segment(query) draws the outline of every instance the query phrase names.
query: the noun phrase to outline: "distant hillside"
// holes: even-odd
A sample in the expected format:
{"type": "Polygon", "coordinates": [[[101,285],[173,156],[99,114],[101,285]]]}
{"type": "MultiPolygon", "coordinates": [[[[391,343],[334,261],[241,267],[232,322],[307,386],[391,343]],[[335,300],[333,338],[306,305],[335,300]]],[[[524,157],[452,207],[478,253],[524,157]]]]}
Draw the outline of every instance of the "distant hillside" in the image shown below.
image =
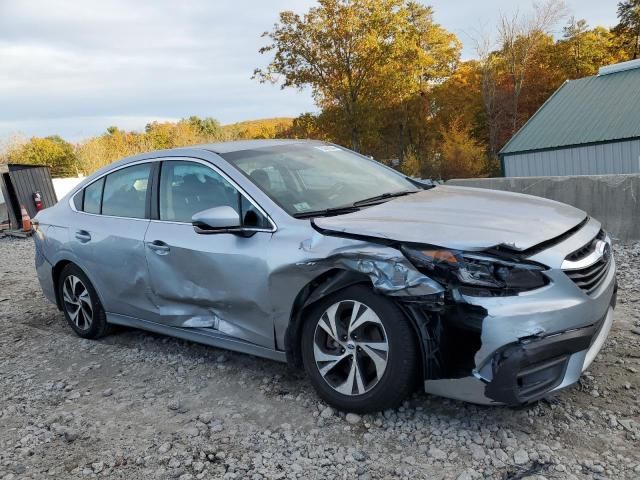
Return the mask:
{"type": "Polygon", "coordinates": [[[213,117],[202,118],[191,116],[175,122],[155,121],[148,123],[143,131],[127,131],[111,125],[105,132],[74,145],[55,135],[42,138],[38,137],[17,139],[4,147],[0,145],[0,163],[17,163],[47,165],[51,168],[52,174],[58,177],[76,176],[78,173],[89,174],[102,167],[124,157],[150,151],[200,144],[232,140],[283,138],[292,137],[293,118],[284,117],[249,120],[223,126],[213,117]]]}
{"type": "Polygon", "coordinates": [[[291,128],[294,119],[289,117],[277,117],[273,118],[249,120],[222,126],[226,138],[231,138],[250,139],[273,138],[286,135],[287,130],[291,128]]]}

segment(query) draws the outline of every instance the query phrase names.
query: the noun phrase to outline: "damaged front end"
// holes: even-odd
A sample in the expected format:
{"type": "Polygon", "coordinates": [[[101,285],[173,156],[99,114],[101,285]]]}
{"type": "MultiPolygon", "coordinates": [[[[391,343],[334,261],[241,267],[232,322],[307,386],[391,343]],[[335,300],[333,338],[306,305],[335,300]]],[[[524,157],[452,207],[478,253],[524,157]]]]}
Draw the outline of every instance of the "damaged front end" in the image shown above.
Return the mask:
{"type": "Polygon", "coordinates": [[[616,297],[615,264],[610,255],[598,271],[599,279],[585,290],[576,281],[576,273],[563,270],[562,261],[579,250],[586,255],[590,246],[606,238],[597,221],[590,219],[572,231],[545,245],[521,252],[503,246],[477,251],[460,251],[431,246],[363,238],[368,242],[384,244],[370,252],[358,251],[335,253],[321,262],[329,260],[334,267],[366,275],[379,293],[392,297],[414,323],[423,355],[423,378],[426,392],[480,404],[521,404],[536,400],[576,382],[601,348],[611,326],[616,297]],[[381,251],[394,253],[381,258],[381,251]]]}
{"type": "MultiPolygon", "coordinates": [[[[446,289],[441,306],[435,310],[417,300],[404,306],[413,318],[421,319],[425,353],[425,390],[430,393],[482,404],[523,404],[543,397],[551,392],[575,383],[601,348],[611,327],[616,298],[615,265],[612,257],[602,260],[597,284],[590,284],[590,290],[586,291],[578,287],[569,272],[547,266],[552,255],[534,250],[534,255],[502,254],[452,251],[428,247],[403,247],[402,251],[421,272],[439,281],[446,289]]],[[[553,248],[570,249],[572,238],[560,240],[553,248]]],[[[590,222],[589,229],[593,232],[596,222],[590,222]]],[[[601,240],[595,237],[587,245],[601,240]]]]}

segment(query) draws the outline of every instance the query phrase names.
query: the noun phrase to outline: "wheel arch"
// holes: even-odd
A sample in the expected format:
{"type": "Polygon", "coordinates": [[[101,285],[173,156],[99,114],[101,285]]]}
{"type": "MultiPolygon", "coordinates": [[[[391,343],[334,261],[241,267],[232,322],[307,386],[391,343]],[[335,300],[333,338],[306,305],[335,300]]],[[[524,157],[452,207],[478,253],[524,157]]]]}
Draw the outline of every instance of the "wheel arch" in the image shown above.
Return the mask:
{"type": "Polygon", "coordinates": [[[52,278],[54,289],[56,304],[59,310],[62,310],[62,301],[60,297],[59,288],[60,277],[62,272],[66,266],[74,263],[69,260],[61,260],[55,264],[52,269],[52,278]]]}
{"type": "Polygon", "coordinates": [[[288,364],[301,368],[302,362],[300,342],[304,320],[304,313],[318,301],[327,295],[358,283],[371,283],[368,276],[361,273],[339,268],[334,268],[324,272],[306,284],[297,294],[294,301],[289,322],[285,334],[285,350],[288,364]]]}
{"type": "MultiPolygon", "coordinates": [[[[362,273],[344,269],[334,268],[323,273],[304,286],[297,295],[295,299],[288,327],[285,333],[285,351],[288,364],[297,368],[302,367],[301,346],[302,329],[305,319],[304,313],[310,309],[316,302],[328,295],[336,292],[355,284],[364,283],[373,288],[372,279],[367,275],[362,273]]],[[[423,338],[423,329],[419,324],[422,320],[414,315],[412,309],[408,308],[391,296],[385,297],[396,304],[408,319],[416,335],[416,341],[420,354],[420,364],[418,368],[424,379],[425,355],[425,348],[423,338]]]]}
{"type": "Polygon", "coordinates": [[[62,311],[62,299],[60,298],[59,287],[60,276],[65,267],[69,265],[72,265],[79,269],[90,281],[96,293],[101,304],[104,306],[100,292],[96,289],[95,283],[85,269],[72,260],[68,259],[61,259],[52,267],[52,277],[57,308],[62,311]]]}

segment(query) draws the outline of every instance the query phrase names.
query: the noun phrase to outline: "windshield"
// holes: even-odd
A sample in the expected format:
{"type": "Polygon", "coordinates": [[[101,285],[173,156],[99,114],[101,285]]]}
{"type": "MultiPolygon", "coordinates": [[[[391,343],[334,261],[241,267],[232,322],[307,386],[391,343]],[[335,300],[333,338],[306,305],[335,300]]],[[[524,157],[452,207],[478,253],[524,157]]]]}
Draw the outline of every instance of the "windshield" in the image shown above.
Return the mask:
{"type": "Polygon", "coordinates": [[[317,212],[349,206],[362,201],[384,195],[418,191],[416,187],[403,176],[373,161],[362,157],[348,150],[330,145],[329,144],[293,144],[233,152],[220,155],[240,170],[255,184],[286,211],[293,216],[302,216],[307,213],[317,212]]]}

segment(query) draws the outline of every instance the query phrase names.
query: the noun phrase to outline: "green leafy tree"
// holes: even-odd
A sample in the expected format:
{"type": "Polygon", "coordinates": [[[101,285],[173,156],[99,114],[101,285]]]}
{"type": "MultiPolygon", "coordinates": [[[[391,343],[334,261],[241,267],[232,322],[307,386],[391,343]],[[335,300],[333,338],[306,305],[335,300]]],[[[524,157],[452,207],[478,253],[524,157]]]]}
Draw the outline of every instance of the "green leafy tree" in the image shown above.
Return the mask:
{"type": "Polygon", "coordinates": [[[617,14],[619,21],[613,31],[622,38],[623,44],[628,50],[631,59],[637,59],[640,54],[640,0],[626,0],[618,3],[617,14]]]}
{"type": "Polygon", "coordinates": [[[563,38],[554,46],[558,65],[563,69],[569,78],[578,78],[596,74],[601,66],[617,62],[623,59],[618,57],[612,42],[613,36],[610,31],[602,27],[590,28],[585,19],[577,20],[573,16],[563,30],[563,38]]]}
{"type": "Polygon", "coordinates": [[[213,118],[209,117],[202,119],[196,116],[192,116],[187,119],[180,121],[189,125],[194,131],[198,135],[210,141],[215,140],[222,139],[224,134],[223,129],[219,121],[213,118]]]}

